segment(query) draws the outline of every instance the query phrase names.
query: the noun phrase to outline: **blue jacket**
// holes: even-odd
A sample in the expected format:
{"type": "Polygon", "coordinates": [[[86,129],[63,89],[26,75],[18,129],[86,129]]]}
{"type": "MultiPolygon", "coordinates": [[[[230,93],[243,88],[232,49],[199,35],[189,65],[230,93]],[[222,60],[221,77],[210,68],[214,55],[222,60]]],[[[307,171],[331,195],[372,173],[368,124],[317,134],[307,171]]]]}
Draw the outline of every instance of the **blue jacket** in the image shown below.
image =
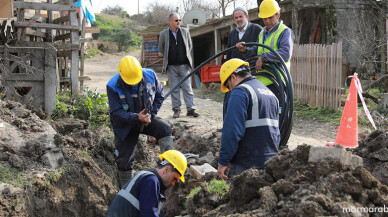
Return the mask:
{"type": "Polygon", "coordinates": [[[232,91],[226,103],[226,113],[223,126],[219,159],[219,164],[226,166],[230,163],[242,165],[247,168],[255,168],[264,169],[264,162],[277,154],[280,137],[279,136],[279,107],[277,98],[273,93],[253,76],[250,76],[238,84],[232,91]]]}
{"type": "Polygon", "coordinates": [[[164,216],[163,205],[166,199],[165,195],[165,191],[167,188],[163,183],[161,178],[155,169],[151,169],[149,170],[141,171],[134,175],[132,179],[127,182],[113,200],[106,214],[106,217],[133,217],[138,216],[153,217],[164,216]],[[132,204],[134,200],[138,203],[138,207],[132,204]],[[131,204],[130,199],[132,202],[131,204]]]}
{"type": "Polygon", "coordinates": [[[140,128],[142,122],[138,120],[138,113],[144,109],[147,104],[148,99],[150,103],[149,105],[150,109],[149,113],[154,117],[161,107],[164,100],[164,94],[163,87],[159,81],[154,71],[149,69],[143,68],[143,78],[137,86],[135,87],[128,85],[124,82],[118,72],[107,84],[107,93],[109,101],[110,113],[110,118],[115,135],[124,140],[130,131],[135,128],[140,128]]]}

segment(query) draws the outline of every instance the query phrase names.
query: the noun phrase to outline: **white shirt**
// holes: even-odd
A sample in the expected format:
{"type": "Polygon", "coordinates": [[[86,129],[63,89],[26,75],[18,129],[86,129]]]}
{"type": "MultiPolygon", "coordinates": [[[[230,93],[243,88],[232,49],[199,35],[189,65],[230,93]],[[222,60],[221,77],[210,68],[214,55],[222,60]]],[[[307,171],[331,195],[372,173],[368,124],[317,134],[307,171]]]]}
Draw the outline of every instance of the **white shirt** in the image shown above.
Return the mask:
{"type": "Polygon", "coordinates": [[[236,28],[239,33],[239,39],[240,41],[246,31],[248,26],[248,23],[247,23],[244,28],[240,31],[240,30],[237,26],[236,28]]]}

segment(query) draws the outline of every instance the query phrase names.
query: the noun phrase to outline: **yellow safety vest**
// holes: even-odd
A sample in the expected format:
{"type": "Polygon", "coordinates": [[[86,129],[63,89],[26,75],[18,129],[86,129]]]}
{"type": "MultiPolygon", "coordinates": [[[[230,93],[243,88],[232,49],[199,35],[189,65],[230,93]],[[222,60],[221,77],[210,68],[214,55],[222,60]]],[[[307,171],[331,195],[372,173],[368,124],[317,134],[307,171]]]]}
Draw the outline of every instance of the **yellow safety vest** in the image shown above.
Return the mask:
{"type": "MultiPolygon", "coordinates": [[[[278,50],[277,42],[280,35],[284,30],[288,28],[287,26],[283,24],[283,20],[282,22],[281,20],[277,30],[270,35],[269,37],[264,40],[264,33],[263,35],[264,30],[261,31],[259,35],[258,42],[262,44],[264,44],[270,47],[276,51],[278,50]]],[[[260,81],[266,86],[267,86],[274,83],[269,79],[263,76],[258,75],[260,76],[256,76],[259,81],[260,81]]],[[[258,47],[257,54],[259,56],[264,53],[271,52],[270,50],[266,49],[263,47],[258,47]]],[[[290,70],[290,60],[285,60],[286,65],[288,70],[290,70]]],[[[272,73],[266,70],[258,71],[259,72],[265,72],[270,74],[273,75],[272,73]]],[[[282,75],[280,73],[281,78],[285,83],[285,81],[282,75]]],[[[264,63],[266,65],[270,65],[265,63],[264,63]]]]}

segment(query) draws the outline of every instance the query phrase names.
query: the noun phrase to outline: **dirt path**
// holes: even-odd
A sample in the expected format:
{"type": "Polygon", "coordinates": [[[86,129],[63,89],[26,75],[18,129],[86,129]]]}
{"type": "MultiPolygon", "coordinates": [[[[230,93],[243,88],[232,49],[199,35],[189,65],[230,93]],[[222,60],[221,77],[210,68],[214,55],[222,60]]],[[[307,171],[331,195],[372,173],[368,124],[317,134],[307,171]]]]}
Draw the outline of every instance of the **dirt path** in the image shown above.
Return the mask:
{"type": "MultiPolygon", "coordinates": [[[[222,127],[222,104],[212,100],[195,97],[195,103],[197,107],[197,111],[202,115],[198,118],[186,117],[186,111],[184,105],[182,107],[182,113],[181,118],[175,119],[172,118],[171,101],[171,97],[168,97],[165,101],[158,115],[169,122],[184,122],[193,124],[193,129],[202,132],[204,132],[220,128],[222,127]]],[[[289,140],[289,147],[293,149],[302,144],[317,145],[325,145],[327,141],[334,141],[337,130],[336,127],[331,126],[328,124],[307,120],[303,120],[294,116],[294,124],[291,136],[289,140]]],[[[91,80],[85,82],[85,86],[87,86],[92,90],[99,89],[101,93],[106,93],[106,84],[112,76],[117,73],[117,66],[121,58],[126,55],[132,55],[139,58],[139,52],[133,52],[127,54],[123,53],[99,56],[85,60],[85,75],[91,78],[91,80]]],[[[160,80],[167,80],[167,75],[157,72],[160,80]]],[[[168,93],[168,87],[165,88],[165,93],[168,93]]],[[[194,93],[198,92],[200,90],[194,90],[194,93]]]]}

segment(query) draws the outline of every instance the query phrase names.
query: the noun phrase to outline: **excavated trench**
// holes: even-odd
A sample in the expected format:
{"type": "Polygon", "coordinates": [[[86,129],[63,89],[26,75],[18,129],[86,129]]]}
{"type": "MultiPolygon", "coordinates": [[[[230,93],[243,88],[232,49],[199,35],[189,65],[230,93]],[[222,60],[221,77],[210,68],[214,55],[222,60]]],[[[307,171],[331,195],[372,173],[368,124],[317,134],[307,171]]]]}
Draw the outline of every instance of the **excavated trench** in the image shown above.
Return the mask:
{"type": "MultiPolygon", "coordinates": [[[[387,216],[388,212],[378,212],[379,208],[388,207],[387,167],[388,163],[388,132],[375,131],[363,141],[353,153],[363,158],[364,166],[355,167],[326,160],[310,163],[309,156],[311,146],[303,145],[294,150],[284,149],[275,157],[267,162],[266,172],[249,170],[231,180],[229,193],[222,197],[208,191],[206,183],[217,176],[214,172],[198,180],[187,171],[185,184],[180,183],[167,191],[168,199],[165,205],[166,216],[291,216],[387,216]],[[184,204],[190,191],[196,187],[200,187],[199,192],[189,199],[187,208],[184,204]],[[355,208],[376,208],[376,212],[362,212],[355,208]],[[352,213],[345,212],[347,208],[357,211],[352,213]]],[[[15,102],[0,101],[0,166],[3,171],[15,168],[19,170],[19,183],[4,175],[0,183],[0,216],[104,216],[111,201],[118,191],[117,172],[114,163],[114,154],[113,135],[109,128],[100,128],[95,131],[90,130],[88,122],[75,119],[63,119],[50,123],[39,118],[36,113],[15,102]]],[[[208,163],[217,169],[217,153],[220,146],[220,134],[216,130],[198,131],[195,125],[185,122],[170,122],[173,131],[175,148],[185,153],[196,153],[199,157],[188,159],[189,166],[208,163]]],[[[136,151],[135,170],[155,167],[159,148],[154,138],[141,135],[136,151]]]]}

